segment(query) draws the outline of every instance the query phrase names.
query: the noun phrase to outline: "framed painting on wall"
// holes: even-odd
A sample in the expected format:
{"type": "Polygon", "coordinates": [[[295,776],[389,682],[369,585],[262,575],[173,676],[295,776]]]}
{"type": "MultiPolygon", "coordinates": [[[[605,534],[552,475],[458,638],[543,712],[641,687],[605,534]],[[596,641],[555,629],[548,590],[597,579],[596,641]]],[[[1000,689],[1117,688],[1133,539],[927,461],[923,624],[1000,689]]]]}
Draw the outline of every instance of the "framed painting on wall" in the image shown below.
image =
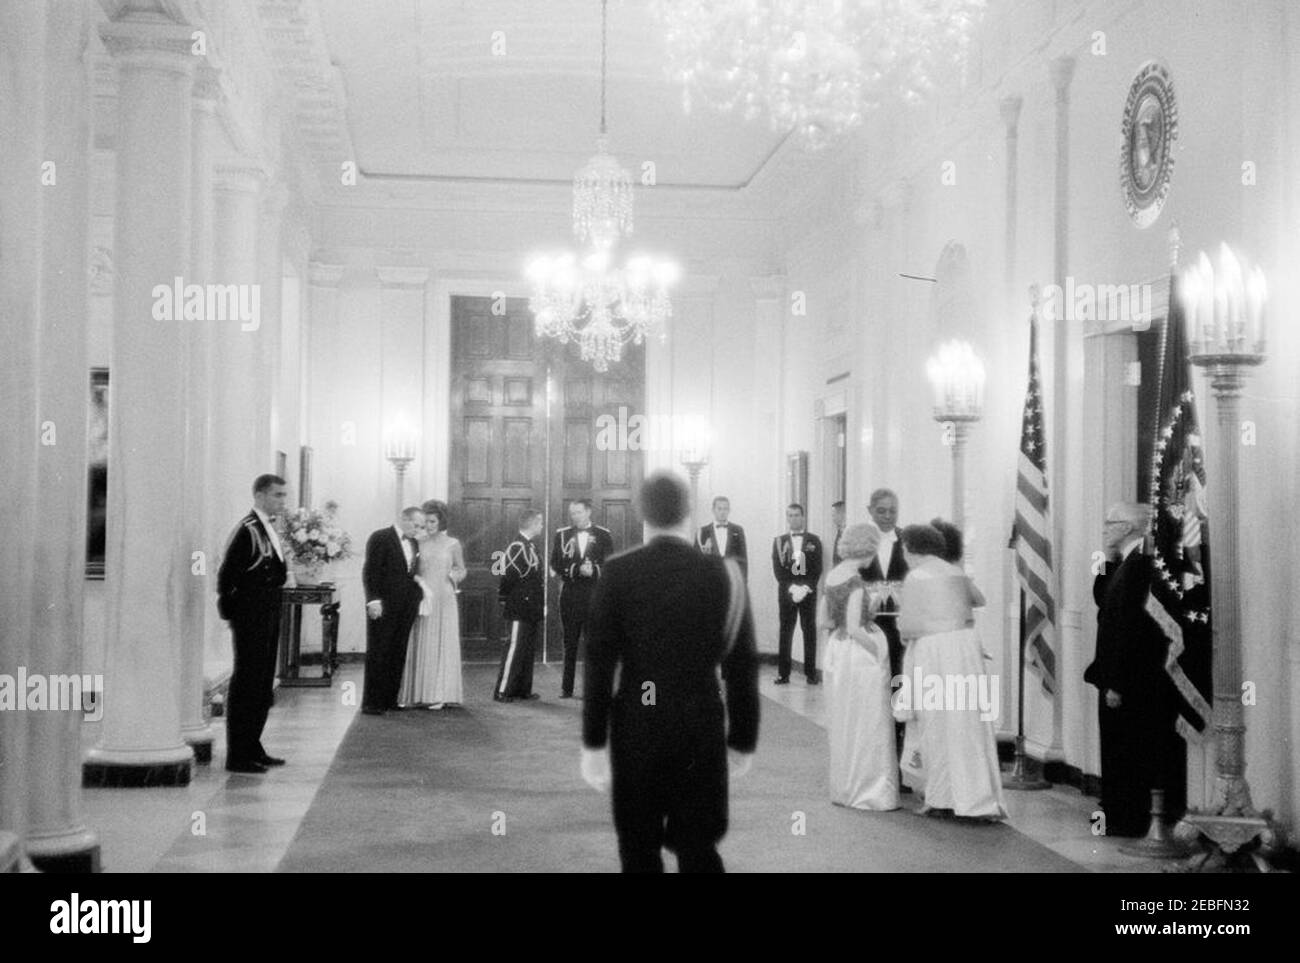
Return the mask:
{"type": "Polygon", "coordinates": [[[105,576],[108,463],[108,398],[109,372],[107,368],[92,368],[90,374],[88,437],[88,496],[87,511],[86,578],[102,580],[105,576]]]}

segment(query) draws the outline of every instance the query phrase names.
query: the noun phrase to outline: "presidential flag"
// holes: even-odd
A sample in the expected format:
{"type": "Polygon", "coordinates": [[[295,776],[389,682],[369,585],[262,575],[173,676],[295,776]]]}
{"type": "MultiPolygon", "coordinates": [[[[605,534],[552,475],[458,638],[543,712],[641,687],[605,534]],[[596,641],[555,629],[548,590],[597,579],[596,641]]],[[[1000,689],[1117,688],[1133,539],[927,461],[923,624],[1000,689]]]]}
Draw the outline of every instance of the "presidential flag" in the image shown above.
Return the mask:
{"type": "Polygon", "coordinates": [[[1018,577],[1024,599],[1025,625],[1025,664],[1040,676],[1044,691],[1051,695],[1056,693],[1056,661],[1053,643],[1054,638],[1055,608],[1051,587],[1053,576],[1045,442],[1038,357],[1037,318],[1030,316],[1029,378],[1022,423],[1013,536],[1018,577]]]}
{"type": "Polygon", "coordinates": [[[1154,575],[1146,607],[1170,641],[1164,667],[1178,693],[1179,708],[1178,731],[1189,742],[1201,742],[1211,720],[1212,660],[1209,585],[1209,560],[1205,500],[1206,475],[1186,350],[1184,315],[1175,272],[1170,281],[1169,308],[1161,338],[1158,403],[1149,495],[1153,512],[1151,533],[1154,575]]]}

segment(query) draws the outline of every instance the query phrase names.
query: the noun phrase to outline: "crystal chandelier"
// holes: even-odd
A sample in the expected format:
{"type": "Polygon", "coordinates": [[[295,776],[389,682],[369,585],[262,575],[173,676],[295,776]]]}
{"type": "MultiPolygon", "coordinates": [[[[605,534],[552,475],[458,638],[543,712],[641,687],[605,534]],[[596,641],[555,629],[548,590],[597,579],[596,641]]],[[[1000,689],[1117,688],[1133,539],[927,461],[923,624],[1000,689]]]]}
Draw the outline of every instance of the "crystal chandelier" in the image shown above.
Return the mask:
{"type": "Polygon", "coordinates": [[[653,9],[665,28],[668,75],[684,85],[685,110],[690,111],[694,97],[721,111],[741,111],[747,120],[766,115],[775,131],[794,131],[805,146],[816,150],[859,123],[866,112],[893,98],[917,103],[946,75],[963,69],[971,31],[985,5],[985,0],[654,0],[653,9]]]}
{"type": "Polygon", "coordinates": [[[576,342],[583,360],[591,362],[597,371],[606,371],[610,362],[618,362],[627,343],[641,344],[649,333],[661,335],[672,310],[668,290],[678,281],[679,271],[674,263],[644,256],[632,257],[623,269],[611,269],[612,251],[619,239],[633,232],[632,177],[608,151],[606,132],[606,78],[607,0],[602,0],[601,118],[597,152],[575,175],[573,189],[573,228],[576,239],[587,246],[581,260],[570,251],[556,256],[545,255],[534,258],[526,268],[533,292],[530,300],[537,336],[557,338],[561,343],[576,342]]]}

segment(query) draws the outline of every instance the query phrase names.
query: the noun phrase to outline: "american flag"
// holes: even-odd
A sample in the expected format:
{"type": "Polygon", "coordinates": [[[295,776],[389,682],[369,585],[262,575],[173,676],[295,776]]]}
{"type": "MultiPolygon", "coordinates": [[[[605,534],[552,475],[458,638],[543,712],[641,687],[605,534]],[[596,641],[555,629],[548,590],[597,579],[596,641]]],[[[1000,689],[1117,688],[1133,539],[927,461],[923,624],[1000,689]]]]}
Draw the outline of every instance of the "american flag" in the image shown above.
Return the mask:
{"type": "Polygon", "coordinates": [[[1053,577],[1049,507],[1041,390],[1038,359],[1037,318],[1030,316],[1029,378],[1022,423],[1013,537],[1016,553],[1018,578],[1024,595],[1026,664],[1040,675],[1044,691],[1054,695],[1056,690],[1056,661],[1053,646],[1055,610],[1051,587],[1053,577]]]}
{"type": "Polygon", "coordinates": [[[1171,279],[1168,315],[1162,332],[1157,416],[1149,495],[1154,512],[1152,524],[1154,574],[1146,608],[1170,640],[1164,667],[1178,695],[1179,709],[1178,730],[1187,742],[1201,742],[1211,717],[1212,634],[1209,589],[1209,539],[1204,531],[1206,478],[1194,396],[1190,382],[1182,306],[1175,274],[1171,279]]]}

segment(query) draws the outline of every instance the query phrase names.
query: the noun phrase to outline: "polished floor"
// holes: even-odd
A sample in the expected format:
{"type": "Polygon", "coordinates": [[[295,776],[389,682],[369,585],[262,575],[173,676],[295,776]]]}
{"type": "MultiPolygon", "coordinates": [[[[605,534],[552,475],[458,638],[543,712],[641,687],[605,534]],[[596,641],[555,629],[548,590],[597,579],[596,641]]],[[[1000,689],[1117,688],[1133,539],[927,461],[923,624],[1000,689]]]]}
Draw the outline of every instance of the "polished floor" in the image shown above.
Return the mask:
{"type": "MultiPolygon", "coordinates": [[[[85,790],[84,810],[87,823],[100,837],[103,869],[108,872],[269,872],[281,865],[356,714],[361,675],[359,666],[345,666],[329,689],[279,689],[264,742],[273,753],[287,756],[289,765],[262,776],[228,774],[222,766],[224,735],[217,719],[214,764],[197,768],[190,786],[176,789],[85,790]]],[[[1082,872],[1159,872],[1165,864],[1120,853],[1120,841],[1091,835],[1090,818],[1098,803],[1073,789],[1060,786],[1042,792],[1006,792],[1010,828],[1072,862],[1082,872]]],[[[771,686],[772,668],[763,669],[763,694],[767,699],[820,726],[824,724],[824,690],[793,681],[789,687],[771,686]]],[[[573,715],[575,769],[580,702],[558,700],[559,676],[550,666],[539,668],[537,687],[546,702],[573,715]]],[[[466,666],[467,713],[488,698],[490,667],[466,666]]],[[[88,725],[85,739],[92,746],[97,733],[88,725]]],[[[556,866],[565,858],[557,835],[556,866]]],[[[762,742],[756,766],[763,766],[762,742]]]]}

